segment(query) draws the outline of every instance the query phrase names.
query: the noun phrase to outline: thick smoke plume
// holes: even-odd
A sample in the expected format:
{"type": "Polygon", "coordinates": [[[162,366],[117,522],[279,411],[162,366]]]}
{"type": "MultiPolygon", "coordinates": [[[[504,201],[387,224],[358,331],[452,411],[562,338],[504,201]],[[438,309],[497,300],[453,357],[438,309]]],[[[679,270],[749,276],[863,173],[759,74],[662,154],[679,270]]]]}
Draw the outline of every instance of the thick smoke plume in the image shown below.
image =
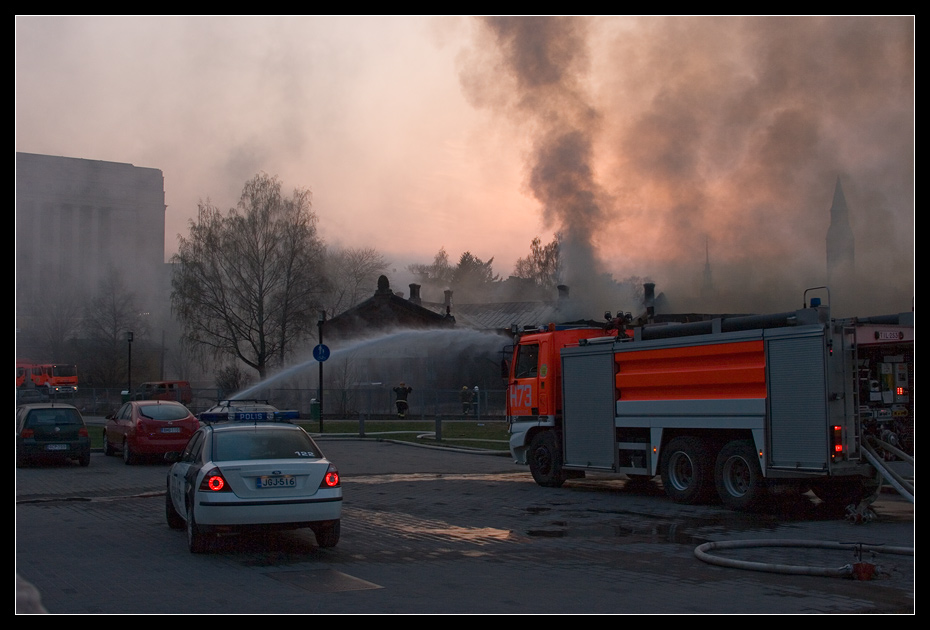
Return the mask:
{"type": "Polygon", "coordinates": [[[842,181],[856,242],[856,275],[833,290],[834,314],[864,314],[911,309],[913,293],[914,18],[538,18],[487,18],[480,21],[475,47],[463,56],[461,82],[473,105],[504,114],[529,141],[525,178],[530,192],[540,202],[545,226],[564,234],[565,280],[575,296],[599,297],[604,288],[590,283],[606,271],[618,279],[635,276],[652,278],[676,310],[715,312],[786,310],[800,306],[802,289],[826,282],[825,242],[835,181],[842,181]],[[701,286],[706,257],[713,271],[713,286],[701,286]]]}
{"type": "Polygon", "coordinates": [[[462,73],[466,94],[474,104],[500,107],[530,130],[532,138],[527,179],[529,189],[542,206],[545,225],[562,233],[563,282],[579,297],[603,294],[605,287],[597,287],[595,282],[602,270],[593,248],[593,236],[607,219],[612,202],[597,181],[594,169],[594,140],[603,120],[593,106],[584,80],[589,70],[587,21],[565,17],[494,17],[484,19],[482,37],[490,39],[490,45],[481,45],[480,49],[491,54],[493,59],[477,58],[462,73]],[[484,74],[488,67],[493,67],[494,73],[484,74]]]}

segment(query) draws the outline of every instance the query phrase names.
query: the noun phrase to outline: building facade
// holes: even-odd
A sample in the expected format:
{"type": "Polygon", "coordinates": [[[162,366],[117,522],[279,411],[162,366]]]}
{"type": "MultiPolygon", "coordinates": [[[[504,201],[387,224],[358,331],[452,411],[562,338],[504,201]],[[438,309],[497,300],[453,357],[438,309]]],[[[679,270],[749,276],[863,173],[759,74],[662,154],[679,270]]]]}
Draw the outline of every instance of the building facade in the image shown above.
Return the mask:
{"type": "MultiPolygon", "coordinates": [[[[161,287],[164,271],[165,198],[163,173],[160,169],[136,167],[130,164],[25,153],[16,153],[16,227],[15,238],[18,303],[30,304],[39,293],[71,291],[93,293],[112,270],[118,270],[128,287],[161,287]]],[[[137,291],[141,301],[145,304],[144,291],[137,291]]]]}

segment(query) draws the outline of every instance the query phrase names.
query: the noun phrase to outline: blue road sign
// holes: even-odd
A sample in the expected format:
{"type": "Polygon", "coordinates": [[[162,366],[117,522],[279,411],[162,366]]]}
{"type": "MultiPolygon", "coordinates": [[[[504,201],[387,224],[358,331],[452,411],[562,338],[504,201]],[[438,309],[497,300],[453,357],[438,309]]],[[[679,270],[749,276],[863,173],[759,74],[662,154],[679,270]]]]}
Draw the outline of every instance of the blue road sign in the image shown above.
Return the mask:
{"type": "Polygon", "coordinates": [[[327,360],[330,356],[330,352],[329,347],[323,344],[319,344],[313,348],[313,358],[319,362],[323,362],[327,360]]]}

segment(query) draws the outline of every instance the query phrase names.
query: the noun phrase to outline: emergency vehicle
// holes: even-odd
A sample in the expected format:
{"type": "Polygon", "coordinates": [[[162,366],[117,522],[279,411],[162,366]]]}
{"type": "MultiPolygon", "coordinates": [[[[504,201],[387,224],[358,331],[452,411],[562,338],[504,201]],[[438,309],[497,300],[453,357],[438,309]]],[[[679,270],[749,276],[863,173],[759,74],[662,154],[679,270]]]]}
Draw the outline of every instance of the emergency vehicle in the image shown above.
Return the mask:
{"type": "Polygon", "coordinates": [[[856,503],[878,489],[887,453],[913,454],[913,313],[869,318],[831,319],[829,307],[814,296],[807,307],[808,289],[802,309],[778,314],[717,317],[698,322],[632,325],[629,315],[598,326],[587,324],[550,325],[541,329],[518,331],[508,369],[508,413],[511,452],[516,463],[527,464],[537,484],[554,487],[588,472],[617,473],[639,480],[660,476],[666,493],[678,503],[701,503],[717,495],[725,506],[748,510],[775,488],[811,489],[822,501],[856,503]]]}
{"type": "Polygon", "coordinates": [[[78,382],[77,367],[72,364],[35,364],[23,361],[16,364],[16,387],[30,387],[45,388],[50,396],[65,393],[76,393],[78,388],[78,382]]]}

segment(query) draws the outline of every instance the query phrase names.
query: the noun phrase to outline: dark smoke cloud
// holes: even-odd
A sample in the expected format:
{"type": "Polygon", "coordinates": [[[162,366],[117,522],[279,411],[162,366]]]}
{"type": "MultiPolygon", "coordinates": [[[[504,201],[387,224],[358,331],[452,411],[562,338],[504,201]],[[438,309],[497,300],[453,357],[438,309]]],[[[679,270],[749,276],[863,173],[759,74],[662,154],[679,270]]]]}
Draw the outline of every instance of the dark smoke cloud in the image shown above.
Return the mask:
{"type": "Polygon", "coordinates": [[[476,46],[462,59],[461,85],[471,104],[503,113],[532,139],[527,162],[527,186],[540,203],[546,224],[566,235],[567,280],[574,293],[601,290],[583,282],[606,270],[618,277],[649,276],[681,310],[785,310],[799,305],[801,290],[826,280],[825,241],[834,186],[839,177],[847,197],[856,245],[856,279],[833,290],[835,306],[857,312],[911,309],[913,292],[914,18],[783,18],[493,18],[481,20],[476,46]],[[714,293],[699,295],[707,246],[714,274],[714,293]]]}
{"type": "Polygon", "coordinates": [[[560,231],[562,236],[563,282],[571,286],[574,296],[589,296],[604,292],[608,287],[597,287],[597,281],[604,270],[595,254],[592,236],[606,221],[613,202],[597,180],[594,165],[595,139],[603,120],[592,103],[585,81],[589,69],[587,21],[566,17],[495,17],[482,19],[480,53],[466,62],[461,76],[465,93],[473,104],[502,109],[532,132],[532,144],[527,166],[527,185],[536,199],[541,203],[545,225],[560,231]],[[489,67],[495,68],[491,77],[484,71],[489,67]]]}

